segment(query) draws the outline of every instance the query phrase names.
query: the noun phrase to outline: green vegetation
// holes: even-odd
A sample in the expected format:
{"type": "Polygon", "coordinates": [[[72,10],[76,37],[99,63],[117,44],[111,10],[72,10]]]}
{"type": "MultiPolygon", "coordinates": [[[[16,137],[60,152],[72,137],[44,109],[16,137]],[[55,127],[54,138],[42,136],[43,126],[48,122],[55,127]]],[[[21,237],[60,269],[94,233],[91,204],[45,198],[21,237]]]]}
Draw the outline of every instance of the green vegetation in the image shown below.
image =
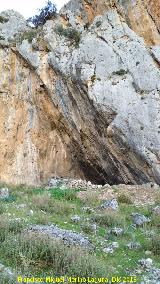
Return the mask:
{"type": "Polygon", "coordinates": [[[101,26],[102,24],[102,22],[101,21],[97,21],[96,24],[96,26],[97,28],[101,26]]]}
{"type": "Polygon", "coordinates": [[[150,242],[150,248],[153,253],[158,256],[160,256],[160,235],[155,235],[157,236],[153,236],[150,242]]]}
{"type": "Polygon", "coordinates": [[[112,210],[109,210],[107,211],[102,214],[103,213],[99,214],[93,215],[92,220],[98,224],[102,226],[112,227],[117,226],[124,226],[125,224],[125,218],[112,210]]]}
{"type": "Polygon", "coordinates": [[[117,75],[122,76],[128,73],[129,72],[123,69],[121,69],[115,72],[112,73],[115,75],[117,75]]]}
{"type": "MultiPolygon", "coordinates": [[[[137,269],[138,261],[143,258],[147,258],[145,252],[151,250],[151,257],[156,265],[159,266],[160,260],[160,253],[159,249],[160,245],[159,230],[159,217],[152,214],[151,208],[147,206],[141,207],[136,207],[128,201],[128,197],[119,195],[119,210],[117,211],[106,209],[102,210],[99,205],[104,201],[98,199],[100,191],[92,190],[81,191],[78,189],[69,189],[53,188],[49,189],[39,188],[33,188],[22,186],[10,188],[10,196],[5,200],[0,200],[0,263],[20,274],[28,276],[32,275],[42,277],[48,275],[78,275],[100,277],[105,276],[111,276],[115,274],[121,276],[130,275],[130,271],[137,269]],[[87,236],[96,249],[91,252],[86,251],[79,247],[69,247],[60,241],[55,240],[36,232],[27,232],[28,227],[35,224],[46,225],[55,224],[61,228],[80,232],[87,236]],[[137,212],[143,214],[151,218],[151,222],[142,227],[135,229],[132,225],[132,219],[131,214],[137,212]],[[119,246],[112,254],[107,254],[102,251],[110,242],[118,242],[119,246]],[[138,242],[142,246],[137,250],[129,250],[126,245],[131,242],[138,242]],[[113,227],[118,227],[123,229],[124,233],[118,236],[110,232],[113,227]],[[80,216],[80,221],[74,222],[71,218],[74,216],[80,216]],[[84,211],[83,207],[89,208],[84,211]],[[151,232],[154,233],[150,237],[151,232]]],[[[10,283],[8,279],[3,277],[3,284],[10,283]]],[[[16,282],[10,282],[15,284],[16,282]]]]}
{"type": "Polygon", "coordinates": [[[56,276],[65,275],[83,275],[84,277],[91,276],[98,276],[105,275],[106,272],[104,263],[102,261],[98,262],[95,256],[89,254],[88,252],[84,251],[77,247],[71,247],[69,248],[60,241],[55,240],[49,237],[39,234],[31,233],[27,235],[20,234],[15,238],[9,236],[3,243],[1,249],[5,258],[14,259],[14,263],[17,267],[21,266],[22,272],[26,272],[30,268],[31,270],[34,269],[35,264],[37,265],[41,265],[41,269],[53,269],[56,276]]]}
{"type": "Polygon", "coordinates": [[[34,39],[37,35],[37,30],[35,29],[31,29],[33,30],[26,31],[18,36],[17,40],[16,38],[17,43],[22,43],[23,40],[28,40],[29,43],[32,43],[33,37],[34,39]]]}
{"type": "Polygon", "coordinates": [[[78,47],[81,39],[81,35],[79,31],[74,28],[70,27],[65,28],[61,25],[58,25],[55,30],[58,35],[63,36],[70,40],[72,44],[73,44],[77,47],[78,47]]]}
{"type": "Polygon", "coordinates": [[[117,199],[119,203],[133,204],[131,203],[133,203],[130,197],[127,195],[123,193],[119,194],[117,199]]]}

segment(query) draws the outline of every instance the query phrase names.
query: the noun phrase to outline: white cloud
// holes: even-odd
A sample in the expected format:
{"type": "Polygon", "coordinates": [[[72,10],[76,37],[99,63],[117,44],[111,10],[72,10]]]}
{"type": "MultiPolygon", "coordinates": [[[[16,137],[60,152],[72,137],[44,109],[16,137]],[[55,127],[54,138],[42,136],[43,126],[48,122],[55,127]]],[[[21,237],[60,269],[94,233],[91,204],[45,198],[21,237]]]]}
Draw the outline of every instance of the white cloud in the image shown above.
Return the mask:
{"type": "MultiPolygon", "coordinates": [[[[29,17],[34,15],[36,13],[37,9],[43,7],[46,1],[46,0],[9,0],[1,0],[0,7],[0,12],[1,12],[8,9],[13,9],[17,11],[22,14],[25,18],[29,18],[29,17]]],[[[70,0],[52,0],[52,2],[56,4],[58,9],[59,10],[63,5],[69,1],[70,0]]]]}

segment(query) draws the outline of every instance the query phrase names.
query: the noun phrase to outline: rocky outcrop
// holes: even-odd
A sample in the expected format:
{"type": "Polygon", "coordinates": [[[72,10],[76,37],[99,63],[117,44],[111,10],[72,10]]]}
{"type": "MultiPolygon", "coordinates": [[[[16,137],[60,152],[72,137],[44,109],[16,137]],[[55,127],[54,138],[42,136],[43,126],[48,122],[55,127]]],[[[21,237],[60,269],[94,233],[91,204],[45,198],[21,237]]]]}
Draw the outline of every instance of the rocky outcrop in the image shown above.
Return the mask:
{"type": "MultiPolygon", "coordinates": [[[[143,41],[130,27],[131,20],[126,24],[122,1],[114,2],[110,5],[105,1],[76,1],[72,0],[62,9],[58,18],[47,22],[42,29],[35,30],[23,25],[24,31],[17,30],[17,13],[0,25],[0,34],[5,38],[1,40],[0,61],[1,76],[0,81],[0,105],[1,109],[0,136],[0,179],[7,182],[16,183],[39,184],[47,181],[49,177],[56,176],[82,178],[103,184],[127,183],[132,184],[154,181],[160,184],[160,163],[159,159],[160,151],[160,77],[159,64],[154,55],[159,53],[159,49],[156,45],[156,53],[153,46],[149,50],[143,41]],[[72,28],[77,28],[77,36],[81,32],[79,46],[63,35],[63,30],[72,28]],[[10,34],[3,31],[12,24],[12,36],[16,41],[10,38],[10,34]],[[61,32],[57,33],[57,29],[60,23],[64,26],[61,32]]],[[[158,37],[158,20],[155,20],[156,29],[158,37]]],[[[133,28],[139,35],[143,35],[137,29],[133,28]]],[[[151,42],[157,44],[157,41],[151,42]]]]}

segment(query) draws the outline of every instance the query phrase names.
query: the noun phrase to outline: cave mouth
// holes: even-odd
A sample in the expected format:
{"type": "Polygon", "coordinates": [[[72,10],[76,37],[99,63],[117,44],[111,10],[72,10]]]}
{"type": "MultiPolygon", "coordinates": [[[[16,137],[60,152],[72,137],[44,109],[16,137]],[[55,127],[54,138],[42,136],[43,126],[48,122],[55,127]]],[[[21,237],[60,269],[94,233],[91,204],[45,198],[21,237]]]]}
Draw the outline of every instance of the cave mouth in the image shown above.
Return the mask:
{"type": "Polygon", "coordinates": [[[96,166],[92,166],[86,163],[81,161],[80,163],[80,167],[84,175],[86,180],[92,182],[92,184],[100,185],[104,186],[105,184],[114,185],[124,183],[124,181],[120,175],[118,174],[117,169],[112,167],[112,165],[108,170],[108,172],[105,171],[101,168],[96,166]]]}

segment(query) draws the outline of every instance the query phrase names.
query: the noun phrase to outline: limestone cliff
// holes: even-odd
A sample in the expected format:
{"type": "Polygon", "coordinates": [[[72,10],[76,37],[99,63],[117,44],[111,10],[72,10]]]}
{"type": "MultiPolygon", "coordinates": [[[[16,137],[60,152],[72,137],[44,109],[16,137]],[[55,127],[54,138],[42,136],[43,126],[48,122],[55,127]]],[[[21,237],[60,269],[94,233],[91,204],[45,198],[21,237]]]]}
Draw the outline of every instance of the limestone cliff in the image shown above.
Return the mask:
{"type": "Polygon", "coordinates": [[[160,45],[158,5],[153,5],[155,1],[103,1],[71,0],[60,12],[59,16],[55,19],[47,21],[44,26],[35,30],[28,27],[23,17],[13,11],[7,11],[1,14],[0,33],[0,106],[1,110],[0,121],[0,180],[11,183],[23,183],[37,185],[47,181],[51,176],[58,176],[79,178],[85,178],[97,183],[128,183],[133,184],[151,181],[160,183],[160,45]],[[63,35],[66,29],[74,31],[74,35],[72,39],[63,35]]]}

